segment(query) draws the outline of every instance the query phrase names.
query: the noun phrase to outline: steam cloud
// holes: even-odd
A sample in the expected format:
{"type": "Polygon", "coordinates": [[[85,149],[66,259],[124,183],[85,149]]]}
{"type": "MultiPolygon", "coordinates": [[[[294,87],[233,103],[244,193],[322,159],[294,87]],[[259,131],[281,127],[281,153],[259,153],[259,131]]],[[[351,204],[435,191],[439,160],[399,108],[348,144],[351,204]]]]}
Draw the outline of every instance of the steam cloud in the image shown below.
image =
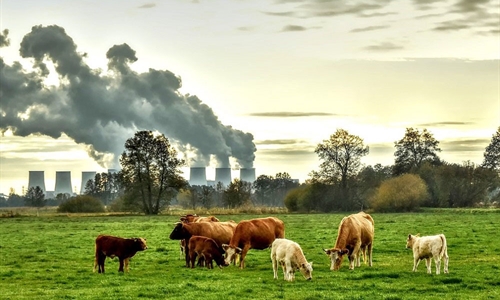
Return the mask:
{"type": "MultiPolygon", "coordinates": [[[[91,69],[84,61],[85,54],[78,53],[76,45],[63,28],[55,25],[45,26],[32,26],[32,31],[25,35],[21,43],[20,54],[23,58],[32,58],[34,71],[26,71],[18,61],[8,66],[0,56],[0,130],[4,132],[9,129],[17,136],[26,136],[40,133],[57,139],[64,133],[77,143],[86,145],[88,154],[103,167],[117,167],[119,156],[124,149],[125,140],[133,136],[136,130],[157,130],[171,139],[186,156],[193,157],[192,165],[207,166],[212,156],[216,159],[218,167],[230,167],[229,158],[233,157],[241,167],[252,168],[256,150],[252,135],[222,124],[211,108],[194,95],[182,95],[179,91],[182,84],[180,77],[167,70],[150,69],[144,73],[137,73],[130,68],[130,64],[137,61],[136,53],[128,44],[115,45],[107,51],[109,74],[102,74],[101,70],[91,69]],[[49,86],[43,83],[49,74],[48,61],[52,61],[61,83],[57,86],[49,86]]],[[[0,33],[0,47],[9,46],[8,29],[0,33]]]]}

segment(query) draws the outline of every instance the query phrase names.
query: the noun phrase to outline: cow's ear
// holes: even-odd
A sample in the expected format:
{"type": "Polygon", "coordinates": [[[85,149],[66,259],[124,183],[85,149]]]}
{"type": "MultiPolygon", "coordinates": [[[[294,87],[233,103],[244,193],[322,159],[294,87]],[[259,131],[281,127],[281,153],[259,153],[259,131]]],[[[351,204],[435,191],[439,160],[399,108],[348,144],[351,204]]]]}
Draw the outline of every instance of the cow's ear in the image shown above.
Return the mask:
{"type": "Polygon", "coordinates": [[[324,252],[328,255],[332,254],[331,253],[331,250],[329,249],[323,249],[324,252]]]}
{"type": "Polygon", "coordinates": [[[242,249],[238,247],[235,248],[236,252],[236,253],[241,254],[242,253],[242,249]]]}
{"type": "Polygon", "coordinates": [[[311,260],[309,263],[311,267],[313,266],[313,262],[311,260]]]}
{"type": "Polygon", "coordinates": [[[342,254],[348,254],[349,252],[349,250],[347,249],[343,249],[339,252],[342,256],[342,254]]]}
{"type": "Polygon", "coordinates": [[[420,233],[417,233],[416,236],[419,237],[420,235],[420,233]]]}
{"type": "Polygon", "coordinates": [[[408,239],[411,239],[411,234],[409,234],[408,237],[408,239]]]}
{"type": "Polygon", "coordinates": [[[229,246],[228,244],[222,244],[222,249],[223,247],[224,251],[228,251],[227,250],[229,246]]]}

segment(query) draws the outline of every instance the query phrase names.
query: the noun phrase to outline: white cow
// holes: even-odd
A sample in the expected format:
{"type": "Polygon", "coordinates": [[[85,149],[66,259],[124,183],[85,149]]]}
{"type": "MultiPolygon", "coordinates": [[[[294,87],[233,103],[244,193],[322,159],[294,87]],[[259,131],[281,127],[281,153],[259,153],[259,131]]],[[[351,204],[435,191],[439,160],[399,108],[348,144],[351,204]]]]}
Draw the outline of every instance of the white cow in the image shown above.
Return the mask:
{"type": "Polygon", "coordinates": [[[284,274],[284,280],[289,281],[294,281],[295,277],[295,271],[299,269],[303,276],[308,280],[312,280],[312,262],[308,263],[299,244],[290,240],[282,238],[277,238],[272,244],[271,254],[272,264],[273,262],[274,279],[278,279],[278,262],[281,266],[284,274]]]}
{"type": "Polygon", "coordinates": [[[430,236],[424,236],[420,237],[419,234],[415,235],[409,234],[407,240],[406,248],[411,248],[413,251],[414,261],[413,272],[416,272],[419,263],[421,259],[426,259],[427,274],[431,274],[431,258],[434,258],[436,266],[436,274],[440,274],[441,260],[444,256],[444,273],[448,273],[448,263],[449,259],[447,251],[447,244],[445,236],[442,234],[430,236]]]}

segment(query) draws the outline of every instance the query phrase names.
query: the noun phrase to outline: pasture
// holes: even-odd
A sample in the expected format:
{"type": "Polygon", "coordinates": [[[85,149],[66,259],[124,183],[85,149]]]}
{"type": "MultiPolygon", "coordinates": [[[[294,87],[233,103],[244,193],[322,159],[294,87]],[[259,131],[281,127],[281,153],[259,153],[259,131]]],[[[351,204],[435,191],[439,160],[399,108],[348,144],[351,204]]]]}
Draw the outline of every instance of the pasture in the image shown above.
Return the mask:
{"type": "MultiPolygon", "coordinates": [[[[372,214],[375,221],[375,235],[372,268],[365,265],[350,271],[346,258],[339,272],[329,271],[330,261],[321,249],[333,247],[339,222],[345,214],[286,214],[274,215],[285,222],[287,238],[300,243],[308,261],[313,261],[313,281],[306,281],[298,271],[295,282],[285,282],[280,269],[279,280],[274,280],[269,250],[250,250],[246,260],[246,268],[241,270],[234,266],[210,270],[203,268],[188,269],[179,257],[179,242],[168,238],[179,216],[75,216],[57,215],[33,217],[0,218],[0,294],[2,299],[239,299],[500,299],[500,241],[499,236],[500,210],[437,210],[420,213],[394,214],[372,214]],[[118,274],[118,259],[106,259],[106,274],[93,273],[94,242],[97,234],[107,234],[125,237],[145,237],[150,249],[138,253],[130,260],[130,273],[118,274]],[[412,250],[405,248],[406,238],[409,233],[425,235],[443,233],[447,236],[450,274],[435,275],[434,261],[431,275],[426,274],[425,262],[421,262],[417,273],[411,272],[413,264],[412,250]]],[[[222,221],[255,218],[265,215],[216,215],[222,221]]]]}

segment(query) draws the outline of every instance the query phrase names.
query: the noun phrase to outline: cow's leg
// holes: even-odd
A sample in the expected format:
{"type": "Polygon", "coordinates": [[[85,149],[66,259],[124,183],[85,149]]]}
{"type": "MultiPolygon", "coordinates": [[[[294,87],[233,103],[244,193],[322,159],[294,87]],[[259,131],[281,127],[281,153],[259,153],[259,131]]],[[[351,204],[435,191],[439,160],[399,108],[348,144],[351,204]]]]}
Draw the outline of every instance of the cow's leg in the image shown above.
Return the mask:
{"type": "Polygon", "coordinates": [[[441,262],[440,257],[438,256],[436,256],[435,259],[436,275],[439,275],[440,274],[441,262]]]}
{"type": "Polygon", "coordinates": [[[248,251],[249,251],[250,245],[245,245],[242,250],[240,260],[240,269],[244,269],[245,265],[245,258],[248,251]]]}
{"type": "Polygon", "coordinates": [[[449,258],[446,250],[443,257],[444,263],[444,272],[445,274],[449,273],[448,266],[449,258]]]}
{"type": "Polygon", "coordinates": [[[129,264],[130,258],[126,258],[125,260],[124,258],[124,263],[125,271],[128,272],[129,272],[129,264]]]}
{"type": "Polygon", "coordinates": [[[284,280],[288,280],[288,276],[285,264],[283,261],[280,261],[280,265],[281,265],[284,276],[284,280]]]}
{"type": "Polygon", "coordinates": [[[413,272],[416,272],[420,261],[421,260],[417,257],[415,257],[414,260],[413,272]]]}
{"type": "Polygon", "coordinates": [[[273,274],[274,274],[273,278],[276,279],[278,278],[277,273],[278,273],[277,269],[278,267],[278,263],[275,255],[271,255],[273,270],[273,274]]]}
{"type": "Polygon", "coordinates": [[[285,263],[286,272],[287,276],[287,280],[289,281],[293,281],[294,277],[294,271],[292,267],[291,262],[288,260],[286,260],[285,263]]]}
{"type": "Polygon", "coordinates": [[[427,273],[430,274],[431,274],[431,259],[430,257],[425,259],[426,261],[427,273]]]}
{"type": "MultiPolygon", "coordinates": [[[[193,251],[189,253],[189,255],[190,267],[193,268],[195,267],[195,262],[197,255],[197,253],[193,251]]],[[[201,258],[202,257],[198,258],[201,259],[201,258]]]]}
{"type": "Polygon", "coordinates": [[[104,269],[106,256],[102,254],[99,254],[98,261],[98,273],[104,273],[105,271],[104,269]]]}
{"type": "Polygon", "coordinates": [[[189,240],[186,240],[185,249],[184,248],[185,255],[185,259],[186,267],[188,267],[189,269],[190,265],[189,248],[188,243],[189,245],[189,240]]]}
{"type": "Polygon", "coordinates": [[[368,258],[368,264],[371,268],[372,264],[372,251],[373,245],[371,242],[368,246],[368,248],[366,252],[367,252],[368,258]]]}
{"type": "Polygon", "coordinates": [[[353,270],[356,262],[356,256],[359,254],[360,250],[361,243],[359,241],[354,247],[351,253],[348,254],[349,262],[349,269],[352,270],[353,270]]]}
{"type": "Polygon", "coordinates": [[[124,272],[124,258],[123,260],[120,256],[119,258],[119,270],[117,271],[122,272],[124,272]]]}

